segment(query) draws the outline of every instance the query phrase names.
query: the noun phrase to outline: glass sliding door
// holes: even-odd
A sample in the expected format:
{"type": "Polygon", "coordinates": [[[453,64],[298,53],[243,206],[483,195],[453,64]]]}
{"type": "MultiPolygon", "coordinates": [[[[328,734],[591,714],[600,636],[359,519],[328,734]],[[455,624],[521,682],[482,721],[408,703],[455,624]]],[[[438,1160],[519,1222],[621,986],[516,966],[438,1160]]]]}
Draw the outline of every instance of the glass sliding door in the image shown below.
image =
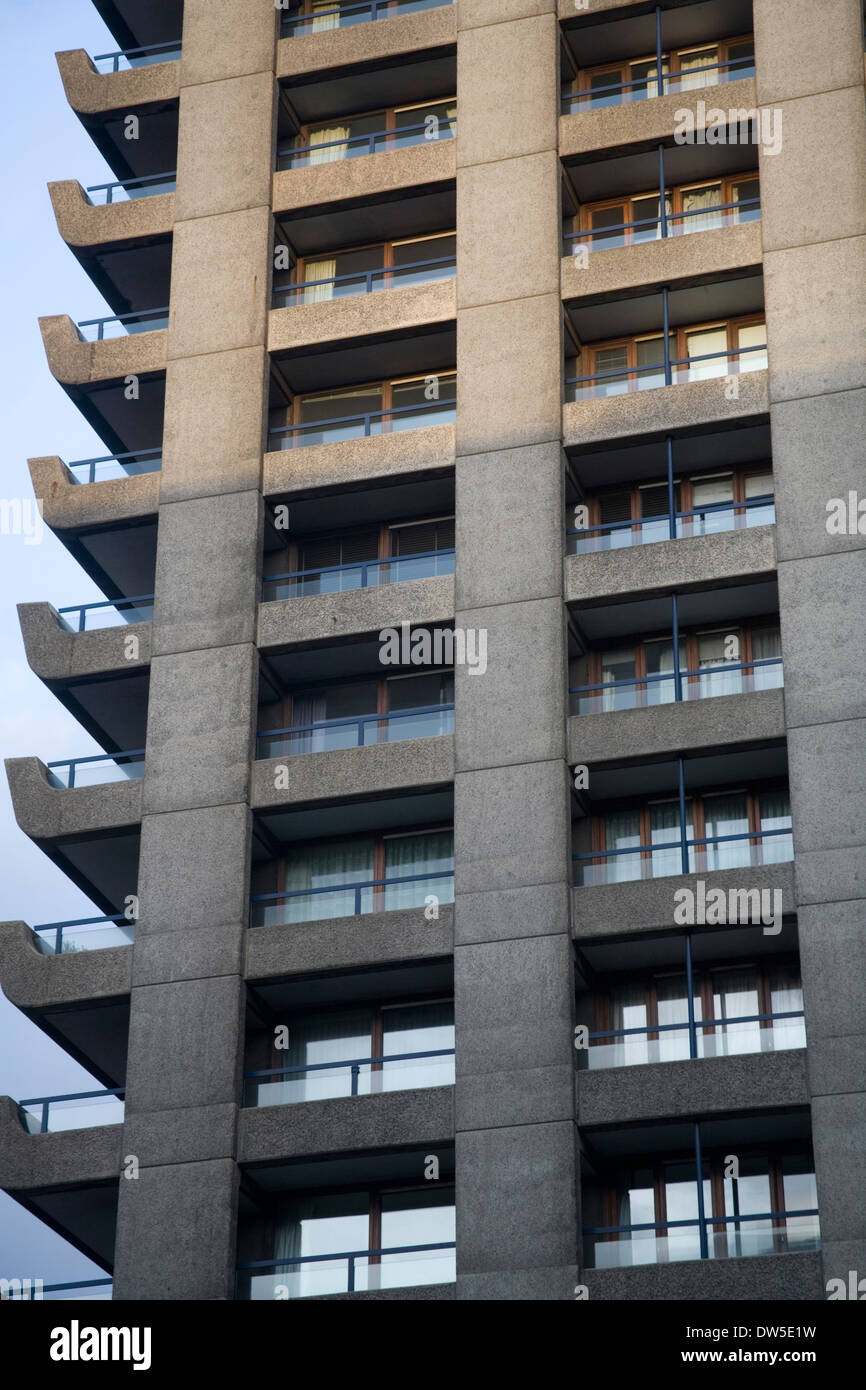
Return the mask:
{"type": "MultiPolygon", "coordinates": [[[[272,922],[293,923],[354,915],[356,910],[356,893],[354,888],[341,886],[372,880],[374,875],[374,852],[372,840],[338,842],[331,845],[307,846],[289,855],[286,862],[284,891],[289,895],[285,900],[266,910],[266,925],[272,922]]],[[[373,911],[373,888],[360,889],[361,912],[373,911]]]]}
{"type": "Polygon", "coordinates": [[[382,893],[381,910],[388,910],[424,906],[426,897],[433,895],[442,903],[453,903],[453,833],[450,829],[416,834],[388,836],[385,841],[385,880],[411,879],[413,881],[387,883],[382,893]]]}

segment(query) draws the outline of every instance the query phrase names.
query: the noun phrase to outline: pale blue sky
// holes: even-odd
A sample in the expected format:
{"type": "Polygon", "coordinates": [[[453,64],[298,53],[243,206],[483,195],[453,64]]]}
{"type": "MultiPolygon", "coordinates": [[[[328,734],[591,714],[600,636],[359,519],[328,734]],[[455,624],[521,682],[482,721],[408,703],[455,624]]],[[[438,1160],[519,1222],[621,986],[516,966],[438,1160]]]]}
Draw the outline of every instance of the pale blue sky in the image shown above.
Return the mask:
{"type": "MultiPolygon", "coordinates": [[[[90,54],[114,51],[118,46],[88,0],[64,0],[58,5],[41,5],[32,0],[0,0],[0,68],[6,108],[3,160],[4,217],[2,226],[3,308],[3,444],[0,465],[0,498],[33,498],[26,458],[58,454],[68,461],[104,453],[104,446],[47,371],[37,317],[66,312],[76,321],[111,312],[58,235],[46,183],[76,177],[85,186],[114,178],[65,100],[54,51],[84,47],[90,54]]],[[[59,607],[104,597],[47,529],[40,545],[26,545],[22,537],[0,534],[0,739],[3,757],[39,754],[45,761],[102,751],[31,671],[26,663],[15,607],[21,601],[49,600],[59,607]]],[[[0,920],[26,920],[30,925],[94,914],[98,911],[16,827],[4,776],[0,780],[0,920]]],[[[95,1089],[98,1083],[0,995],[0,1093],[19,1098],[95,1089]]],[[[98,1277],[103,1272],[8,1197],[0,1193],[0,1277],[42,1277],[46,1283],[98,1277]]]]}

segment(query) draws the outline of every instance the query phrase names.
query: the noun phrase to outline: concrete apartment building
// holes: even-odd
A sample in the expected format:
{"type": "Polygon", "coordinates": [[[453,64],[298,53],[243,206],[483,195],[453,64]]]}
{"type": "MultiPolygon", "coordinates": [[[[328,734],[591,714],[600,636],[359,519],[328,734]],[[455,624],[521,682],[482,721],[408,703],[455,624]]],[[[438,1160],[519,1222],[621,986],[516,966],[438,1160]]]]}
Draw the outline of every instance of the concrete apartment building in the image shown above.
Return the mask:
{"type": "Polygon", "coordinates": [[[51,371],[105,442],[105,459],[29,461],[45,521],[106,594],[106,606],[60,611],[40,600],[19,609],[29,664],[107,754],[50,768],[35,756],[6,763],[18,824],[94,903],[93,922],[0,926],[0,983],[11,1001],[92,1073],[99,1097],[0,1101],[0,1186],[105,1268],[105,1282],[61,1295],[126,1299],[807,1299],[866,1267],[866,888],[864,882],[866,519],[862,520],[866,207],[863,10],[859,0],[379,0],[340,6],[320,0],[93,0],[124,53],[93,62],[82,50],[57,55],[68,100],[118,179],[88,193],[73,179],[49,187],[60,234],[118,318],[77,325],[63,313],[40,321],[51,371]],[[388,664],[385,629],[403,641],[388,664]]]}

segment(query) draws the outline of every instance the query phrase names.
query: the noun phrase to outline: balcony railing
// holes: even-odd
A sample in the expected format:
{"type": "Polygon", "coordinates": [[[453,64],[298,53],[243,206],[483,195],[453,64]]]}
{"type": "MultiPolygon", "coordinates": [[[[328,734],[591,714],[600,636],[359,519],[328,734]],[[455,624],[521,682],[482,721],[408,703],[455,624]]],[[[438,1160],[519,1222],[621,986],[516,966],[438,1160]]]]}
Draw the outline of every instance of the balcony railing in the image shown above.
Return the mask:
{"type": "Polygon", "coordinates": [[[18,1102],[24,1127],[30,1134],[46,1134],[123,1123],[125,1087],[22,1100],[18,1102]]]}
{"type": "Polygon", "coordinates": [[[578,1067],[597,1070],[700,1058],[722,1057],[758,1053],[770,1053],[806,1047],[805,1016],[803,1009],[775,1013],[692,1020],[684,1019],[680,1022],[594,1032],[587,1035],[591,1046],[577,1051],[578,1067]]]}
{"type": "Polygon", "coordinates": [[[311,14],[283,14],[281,22],[282,38],[321,32],[386,18],[415,13],[453,3],[453,0],[362,0],[362,2],[339,6],[311,14]]]}
{"type": "Polygon", "coordinates": [[[450,574],[454,574],[455,552],[452,548],[426,552],[358,563],[350,563],[291,572],[265,577],[263,581],[263,601],[272,601],[340,592],[450,574]]]}
{"type": "Polygon", "coordinates": [[[657,878],[690,873],[696,873],[790,862],[793,858],[792,829],[783,828],[701,838],[683,838],[672,841],[644,844],[619,849],[579,853],[572,856],[577,865],[578,886],[592,886],[657,878]]]}
{"type": "Polygon", "coordinates": [[[455,1048],[332,1061],[247,1072],[244,1077],[245,1085],[244,1105],[254,1107],[298,1103],[311,1100],[376,1094],[386,1092],[453,1084],[455,1048]]]}
{"type": "Polygon", "coordinates": [[[783,687],[782,657],[776,657],[741,663],[727,663],[695,669],[651,674],[590,685],[570,687],[569,694],[578,698],[571,700],[571,713],[579,715],[617,711],[783,687]]]}
{"type": "MultiPolygon", "coordinates": [[[[295,306],[299,304],[330,302],[336,299],[404,287],[406,280],[410,284],[429,283],[452,278],[456,275],[456,258],[453,254],[393,267],[374,269],[313,280],[307,280],[285,286],[275,286],[273,290],[273,307],[295,306]],[[307,297],[308,291],[320,289],[324,286],[333,286],[335,291],[332,295],[307,297]],[[282,298],[282,305],[277,303],[282,298]]],[[[444,4],[454,0],[443,0],[444,4]]]]}
{"type": "Polygon", "coordinates": [[[94,67],[100,64],[109,64],[99,71],[116,72],[163,62],[175,61],[181,57],[181,40],[177,39],[169,42],[124,50],[93,56],[94,67]]]}
{"type": "Polygon", "coordinates": [[[113,1283],[111,1278],[44,1285],[40,1279],[27,1279],[9,1282],[14,1285],[19,1284],[21,1288],[12,1288],[8,1295],[9,1301],[89,1301],[111,1299],[113,1283]]]}
{"type": "Polygon", "coordinates": [[[381,152],[390,152],[408,147],[432,143],[456,137],[456,118],[446,117],[441,119],[437,117],[437,123],[434,129],[425,123],[389,130],[383,130],[300,147],[287,147],[277,152],[277,170],[316,166],[381,152]],[[310,157],[327,150],[344,152],[320,159],[310,157]]]}
{"type": "Polygon", "coordinates": [[[387,432],[397,432],[426,426],[435,423],[453,423],[456,418],[456,402],[452,400],[433,400],[426,404],[411,405],[289,426],[271,428],[268,432],[269,446],[281,450],[380,435],[387,432]]]}
{"type": "Polygon", "coordinates": [[[435,737],[454,733],[454,704],[440,704],[369,715],[323,720],[257,734],[256,755],[259,759],[365,746],[417,738],[435,737]]]}
{"type": "Polygon", "coordinates": [[[110,754],[94,755],[73,759],[47,763],[50,784],[63,789],[140,779],[144,774],[145,748],[110,754]]]}
{"type": "Polygon", "coordinates": [[[302,1256],[238,1264],[238,1297],[242,1299],[273,1299],[278,1288],[287,1291],[282,1295],[290,1298],[348,1292],[451,1283],[456,1279],[455,1241],[302,1256]]]}
{"type": "Polygon", "coordinates": [[[57,955],[76,953],[81,951],[131,945],[134,939],[135,923],[124,914],[115,914],[39,925],[33,928],[40,953],[57,955]]]}
{"type": "Polygon", "coordinates": [[[669,514],[569,529],[567,533],[567,554],[584,554],[658,542],[771,524],[775,522],[774,498],[771,493],[740,502],[727,501],[705,505],[695,509],[675,512],[672,526],[669,514]]]}
{"type": "Polygon", "coordinates": [[[79,321],[77,325],[85,341],[102,341],[107,338],[116,338],[140,333],[165,329],[168,325],[169,306],[165,307],[138,311],[134,313],[108,316],[91,320],[79,321]],[[107,326],[116,326],[121,332],[106,332],[107,326]],[[95,329],[95,333],[89,334],[82,330],[95,329]]]}
{"type": "Polygon", "coordinates": [[[122,599],[95,602],[77,606],[61,607],[58,612],[66,629],[75,632],[81,632],[152,621],[154,594],[122,599]]]}
{"type": "Polygon", "coordinates": [[[702,90],[709,86],[735,81],[755,75],[755,57],[744,57],[728,61],[718,61],[681,72],[668,73],[662,70],[660,79],[655,73],[627,82],[618,82],[575,93],[564,93],[562,97],[563,106],[569,113],[577,106],[597,104],[603,106],[618,104],[610,99],[628,93],[627,101],[641,101],[660,96],[685,93],[691,90],[702,90]],[[692,79],[703,74],[715,74],[701,83],[695,83],[692,79]]]}
{"type": "Polygon", "coordinates": [[[169,171],[164,173],[148,175],[136,178],[120,180],[100,185],[89,186],[85,190],[92,205],[106,205],[156,194],[176,191],[176,171],[169,171]],[[105,195],[95,200],[91,195],[105,195]],[[126,195],[126,199],[116,196],[122,193],[126,195]]]}
{"type": "Polygon", "coordinates": [[[618,247],[674,237],[700,231],[712,230],[760,219],[761,211],[760,196],[716,206],[676,213],[661,210],[658,216],[567,234],[564,238],[566,254],[574,254],[585,245],[588,250],[615,249],[594,244],[614,236],[618,247]],[[695,227],[686,225],[687,219],[697,218],[714,219],[716,225],[695,227]],[[741,217],[731,215],[747,209],[754,209],[753,215],[741,217]],[[636,231],[636,235],[625,238],[622,233],[636,231]]]}
{"type": "Polygon", "coordinates": [[[151,448],[76,461],[67,465],[68,471],[72,474],[73,482],[80,484],[119,478],[124,478],[161,471],[162,461],[162,448],[151,448]]]}
{"type": "Polygon", "coordinates": [[[265,894],[256,894],[251,896],[250,927],[284,925],[344,916],[357,916],[377,912],[424,906],[426,897],[435,896],[440,903],[453,903],[454,874],[452,870],[365,880],[265,894]]]}
{"type": "Polygon", "coordinates": [[[734,374],[762,370],[767,366],[767,346],[763,344],[682,358],[665,360],[632,368],[618,368],[585,376],[566,378],[566,386],[575,388],[570,396],[572,401],[611,396],[635,391],[716,378],[734,374]],[[743,365],[740,360],[744,355],[762,353],[763,359],[752,359],[743,365]],[[714,364],[710,370],[695,364],[714,364]]]}
{"type": "Polygon", "coordinates": [[[722,1259],[820,1250],[820,1228],[817,1208],[801,1210],[727,1216],[709,1216],[665,1222],[584,1228],[584,1235],[592,1240],[593,1268],[611,1268],[702,1259],[722,1259]],[[711,1229],[722,1225],[727,1228],[723,1232],[711,1229]]]}

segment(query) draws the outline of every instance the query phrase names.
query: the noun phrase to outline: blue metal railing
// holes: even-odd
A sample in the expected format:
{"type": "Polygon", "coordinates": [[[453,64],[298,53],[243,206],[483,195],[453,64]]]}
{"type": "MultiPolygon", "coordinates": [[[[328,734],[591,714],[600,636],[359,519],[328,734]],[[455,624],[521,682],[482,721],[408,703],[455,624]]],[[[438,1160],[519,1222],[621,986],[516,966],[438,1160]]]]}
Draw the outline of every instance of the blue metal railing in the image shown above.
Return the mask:
{"type": "Polygon", "coordinates": [[[400,582],[400,568],[412,569],[414,562],[433,560],[434,575],[413,577],[435,577],[454,572],[455,552],[453,548],[374,560],[314,568],[267,576],[262,580],[264,601],[303,596],[304,584],[295,582],[330,574],[339,575],[360,574],[361,583],[340,586],[340,590],[374,587],[390,583],[400,582]],[[286,585],[292,591],[287,594],[267,594],[267,586],[278,584],[286,585]],[[371,572],[376,572],[376,577],[371,584],[369,577],[371,572]],[[448,562],[445,567],[440,567],[440,561],[448,562]],[[378,572],[385,569],[384,576],[378,572]]]}
{"type": "Polygon", "coordinates": [[[274,1270],[289,1270],[297,1266],[319,1264],[326,1262],[347,1261],[347,1292],[355,1292],[355,1261],[398,1255],[456,1249],[456,1242],[450,1241],[395,1247],[384,1247],[326,1254],[290,1257],[261,1261],[239,1263],[236,1267],[239,1272],[274,1270]]]}
{"type": "MultiPolygon", "coordinates": [[[[119,180],[104,184],[89,186],[85,190],[88,196],[95,193],[105,193],[105,205],[111,204],[115,201],[114,196],[115,191],[120,190],[129,193],[129,189],[138,190],[128,195],[132,198],[139,196],[147,196],[148,190],[151,186],[168,185],[158,191],[165,192],[173,192],[176,185],[176,170],[163,173],[119,180]]],[[[94,203],[91,197],[89,202],[94,203]]]]}
{"type": "Polygon", "coordinates": [[[93,66],[101,62],[112,62],[111,72],[119,72],[121,60],[126,60],[132,68],[149,65],[152,63],[172,61],[181,57],[181,40],[177,39],[169,42],[122,50],[93,56],[93,66]]]}
{"type": "MultiPolygon", "coordinates": [[[[625,383],[626,393],[642,388],[641,377],[645,373],[662,371],[666,380],[647,384],[652,386],[682,383],[667,380],[671,368],[683,366],[690,368],[701,362],[724,359],[729,367],[733,360],[735,372],[740,370],[739,358],[750,353],[766,353],[768,347],[765,343],[750,347],[725,349],[714,353],[700,354],[681,359],[669,359],[633,367],[618,368],[584,376],[566,378],[565,385],[584,388],[579,394],[576,390],[572,399],[576,400],[588,393],[583,384],[599,382],[609,379],[625,383]]],[[[699,380],[714,378],[695,378],[699,380]]]]}
{"type": "MultiPolygon", "coordinates": [[[[267,436],[283,439],[290,436],[291,442],[286,445],[281,444],[280,448],[304,447],[306,441],[295,437],[311,432],[326,433],[332,429],[348,426],[362,427],[362,437],[369,437],[384,431],[373,429],[373,421],[390,421],[396,419],[398,427],[403,417],[436,413],[453,413],[456,409],[456,400],[438,399],[426,403],[363,413],[290,426],[270,427],[267,436]]],[[[421,424],[427,424],[425,419],[421,424]]]]}
{"type": "Polygon", "coordinates": [[[40,1301],[52,1294],[76,1291],[82,1291],[82,1297],[87,1298],[83,1291],[90,1289],[101,1289],[106,1291],[105,1296],[109,1298],[113,1283],[111,1278],[88,1280],[43,1285],[40,1281],[29,1281],[30,1287],[19,1295],[10,1293],[10,1301],[40,1301]]]}
{"type": "Polygon", "coordinates": [[[351,892],[353,896],[353,909],[351,913],[343,912],[339,914],[357,916],[376,909],[374,890],[386,890],[416,883],[425,883],[442,880],[453,882],[454,874],[452,870],[434,871],[413,875],[347,882],[318,887],[312,887],[273,893],[251,895],[250,927],[260,925],[253,920],[255,913],[255,904],[264,903],[273,905],[298,899],[329,894],[344,896],[351,892]],[[365,892],[371,894],[369,907],[364,909],[362,896],[365,892]]]}
{"type": "Polygon", "coordinates": [[[136,770],[125,774],[128,779],[136,779],[143,776],[145,749],[127,750],[112,754],[91,755],[82,757],[51,762],[46,765],[53,784],[64,789],[73,789],[76,784],[76,769],[82,765],[110,764],[119,769],[126,765],[136,770]],[[64,768],[68,770],[65,781],[55,770],[64,768]]]}
{"type": "MultiPolygon", "coordinates": [[[[705,698],[717,693],[711,689],[704,689],[702,683],[703,677],[711,677],[720,673],[751,672],[758,668],[782,667],[782,657],[758,659],[740,663],[722,663],[693,670],[683,670],[655,673],[594,684],[569,687],[569,694],[580,695],[636,687],[648,686],[668,682],[674,689],[673,703],[685,700],[705,698]],[[700,678],[687,688],[687,694],[683,694],[682,682],[692,677],[700,678]]],[[[650,691],[637,689],[635,693],[639,696],[647,696],[650,691]]],[[[661,699],[656,703],[666,703],[672,701],[661,699]]],[[[719,693],[743,693],[739,690],[719,693]]]]}
{"type": "MultiPolygon", "coordinates": [[[[273,299],[283,295],[288,299],[294,296],[295,302],[310,289],[326,285],[340,286],[355,282],[361,286],[356,293],[367,294],[374,292],[374,280],[383,282],[375,285],[375,291],[399,287],[397,281],[406,273],[437,266],[456,271],[456,256],[452,253],[444,256],[388,268],[380,268],[333,276],[316,280],[307,280],[286,286],[274,286],[273,299]]],[[[453,0],[443,0],[444,3],[453,3],[453,0]]]]}
{"type": "Polygon", "coordinates": [[[88,629],[88,615],[99,611],[113,609],[119,614],[129,610],[129,615],[126,619],[127,623],[151,621],[153,613],[154,594],[150,594],[128,598],[87,603],[82,605],[61,607],[57,610],[67,628],[72,631],[81,632],[94,629],[88,629]],[[77,614],[77,622],[71,623],[65,619],[68,614],[77,614]]]}
{"type": "MultiPolygon", "coordinates": [[[[639,861],[641,871],[649,870],[643,875],[648,878],[662,877],[693,871],[692,867],[685,871],[681,865],[673,868],[655,862],[655,856],[662,852],[677,850],[684,854],[691,848],[703,847],[735,842],[740,843],[749,842],[749,850],[761,850],[763,840],[778,836],[792,837],[793,832],[791,826],[772,830],[759,830],[727,835],[700,838],[682,837],[674,841],[643,844],[609,850],[598,850],[572,854],[572,860],[592,868],[606,870],[608,860],[627,855],[644,854],[650,857],[639,861]],[[603,865],[588,865],[588,861],[605,860],[603,865]]],[[[788,862],[788,860],[773,860],[767,862],[788,862]]],[[[742,865],[728,865],[720,867],[742,867],[742,865]]],[[[794,857],[792,848],[789,858],[794,857]]]]}
{"type": "Polygon", "coordinates": [[[108,464],[116,465],[119,471],[114,477],[127,477],[160,471],[162,462],[162,448],[150,448],[76,461],[66,465],[76,483],[92,483],[96,481],[96,472],[100,466],[108,464]],[[81,478],[76,476],[76,471],[86,470],[87,477],[81,478]],[[138,466],[143,459],[145,466],[138,466]],[[130,460],[129,464],[124,464],[124,460],[130,460]]]}
{"type": "Polygon", "coordinates": [[[336,6],[331,9],[303,15],[284,13],[281,22],[283,37],[295,36],[299,31],[312,27],[324,20],[336,18],[336,24],[323,24],[323,31],[434,8],[454,3],[454,0],[359,0],[361,2],[336,6]]]}
{"type": "MultiPolygon", "coordinates": [[[[568,529],[565,535],[589,538],[594,537],[602,538],[618,531],[631,532],[630,544],[637,545],[672,539],[669,528],[670,518],[669,513],[661,513],[656,516],[638,518],[568,529]],[[667,527],[664,535],[644,534],[660,526],[667,527]]],[[[766,494],[740,502],[728,501],[709,504],[689,510],[674,512],[674,522],[685,521],[693,517],[731,513],[732,526],[723,529],[736,529],[736,522],[741,519],[735,514],[761,508],[774,507],[774,494],[766,494]]],[[[685,528],[678,528],[678,538],[685,534],[685,528]]],[[[577,553],[581,553],[578,544],[577,553]]]]}
{"type": "MultiPolygon", "coordinates": [[[[799,1218],[816,1218],[820,1215],[817,1208],[759,1213],[737,1213],[733,1215],[708,1215],[669,1221],[636,1223],[611,1226],[583,1227],[584,1236],[620,1236],[624,1233],[639,1232],[666,1232],[670,1230],[684,1230],[690,1228],[696,1230],[700,1239],[700,1259],[718,1257],[718,1249],[711,1253],[712,1236],[721,1235],[726,1242],[730,1233],[713,1232],[712,1227],[720,1225],[737,1225],[742,1222],[786,1222],[799,1218]]],[[[786,1243],[789,1234],[796,1236],[797,1232],[778,1225],[765,1234],[772,1237],[774,1242],[786,1243]]],[[[817,1248],[819,1236],[816,1230],[811,1239],[817,1248]]],[[[691,1253],[684,1253],[682,1259],[695,1258],[691,1253]]],[[[746,1253],[738,1250],[737,1254],[746,1253]]]]}
{"type": "MultiPolygon", "coordinates": [[[[322,733],[343,728],[356,730],[355,744],[343,744],[336,747],[371,746],[366,737],[367,728],[371,725],[375,728],[376,736],[371,743],[389,742],[390,729],[381,730],[380,726],[395,721],[433,716],[451,715],[450,719],[438,720],[451,727],[439,728],[438,734],[453,733],[454,703],[447,703],[365,715],[321,720],[307,724],[256,733],[257,756],[262,758],[321,750],[312,748],[308,749],[291,747],[295,740],[311,734],[322,733]],[[275,739],[289,744],[278,753],[258,752],[259,747],[275,739]],[[380,740],[379,734],[384,732],[386,736],[380,740]]],[[[436,736],[432,735],[419,735],[411,732],[400,736],[406,738],[436,736]]]]}
{"type": "MultiPolygon", "coordinates": [[[[591,1043],[612,1040],[631,1037],[639,1037],[650,1041],[653,1034],[672,1032],[687,1034],[690,1044],[690,1054],[692,1058],[698,1057],[698,1034],[706,1029],[718,1027],[722,1030],[737,1024],[774,1022],[796,1019],[805,1019],[805,1013],[803,1009],[765,1014],[756,1014],[721,1018],[699,1019],[684,1019],[679,1022],[663,1024],[658,1023],[637,1027],[596,1031],[588,1033],[587,1040],[591,1043]]],[[[588,1058],[587,1049],[580,1049],[577,1054],[578,1063],[588,1058]]],[[[630,1064],[625,1060],[624,1065],[630,1064]]]]}
{"type": "MultiPolygon", "coordinates": [[[[168,323],[169,306],[120,315],[114,315],[88,320],[78,321],[77,326],[80,330],[87,328],[96,327],[97,331],[95,342],[104,340],[105,335],[105,326],[114,322],[122,326],[131,325],[127,330],[128,333],[155,331],[166,328],[168,323]]],[[[86,341],[95,341],[84,336],[86,341]]]]}
{"type": "MultiPolygon", "coordinates": [[[[74,1101],[101,1099],[112,1097],[122,1100],[125,1096],[125,1087],[119,1087],[44,1097],[22,1099],[16,1103],[22,1112],[29,1106],[41,1106],[41,1112],[38,1131],[31,1130],[22,1116],[22,1125],[31,1132],[43,1134],[49,1133],[50,1105],[74,1101]]],[[[112,1121],[116,1123],[121,1121],[112,1121]]]]}
{"type": "Polygon", "coordinates": [[[301,1076],[309,1072],[351,1068],[351,1096],[358,1096],[358,1083],[361,1067],[389,1063],[440,1057],[454,1057],[455,1048],[407,1053],[375,1056],[309,1064],[303,1064],[279,1068],[244,1072],[244,1080],[256,1080],[260,1078],[301,1076]]]}
{"type": "MultiPolygon", "coordinates": [[[[135,919],[131,919],[124,914],[115,914],[106,916],[98,916],[82,919],[73,919],[34,926],[33,931],[39,941],[39,949],[45,954],[64,954],[64,930],[84,927],[109,928],[109,926],[122,924],[130,931],[134,930],[135,919]],[[53,950],[48,949],[51,941],[42,936],[43,932],[53,934],[53,950]]],[[[72,950],[83,949],[73,945],[72,950]]]]}
{"type": "MultiPolygon", "coordinates": [[[[300,147],[288,147],[277,151],[277,168],[310,167],[309,154],[328,149],[341,149],[347,151],[341,158],[350,158],[360,155],[391,151],[409,146],[427,143],[435,143],[441,138],[454,138],[456,134],[456,117],[440,116],[435,111],[431,111],[438,121],[434,131],[425,122],[392,130],[383,130],[300,147]]],[[[339,162],[339,157],[331,161],[322,162],[339,162]]]]}
{"type": "MultiPolygon", "coordinates": [[[[659,228],[661,239],[677,233],[676,229],[672,234],[667,231],[669,224],[684,221],[690,218],[720,215],[730,211],[753,207],[757,208],[760,214],[760,196],[716,206],[679,213],[666,212],[664,217],[645,218],[623,223],[566,234],[564,238],[564,243],[572,243],[572,254],[576,245],[581,244],[622,232],[644,227],[659,228]]],[[[688,228],[679,228],[680,234],[686,233],[688,228]]],[[[718,225],[734,225],[728,221],[718,225]]],[[[659,238],[651,237],[645,239],[650,240],[659,238]]],[[[597,248],[590,246],[590,251],[597,248]]]]}
{"type": "Polygon", "coordinates": [[[700,87],[680,86],[682,82],[690,83],[695,75],[708,72],[720,72],[720,83],[755,75],[755,60],[753,56],[745,57],[712,63],[680,72],[670,73],[662,69],[660,77],[655,73],[624,83],[615,83],[575,93],[562,93],[562,104],[569,107],[601,99],[605,101],[611,95],[635,92],[631,100],[644,100],[668,94],[682,93],[691,90],[703,90],[714,84],[708,82],[700,87]],[[737,69],[747,69],[744,73],[737,69]]]}

